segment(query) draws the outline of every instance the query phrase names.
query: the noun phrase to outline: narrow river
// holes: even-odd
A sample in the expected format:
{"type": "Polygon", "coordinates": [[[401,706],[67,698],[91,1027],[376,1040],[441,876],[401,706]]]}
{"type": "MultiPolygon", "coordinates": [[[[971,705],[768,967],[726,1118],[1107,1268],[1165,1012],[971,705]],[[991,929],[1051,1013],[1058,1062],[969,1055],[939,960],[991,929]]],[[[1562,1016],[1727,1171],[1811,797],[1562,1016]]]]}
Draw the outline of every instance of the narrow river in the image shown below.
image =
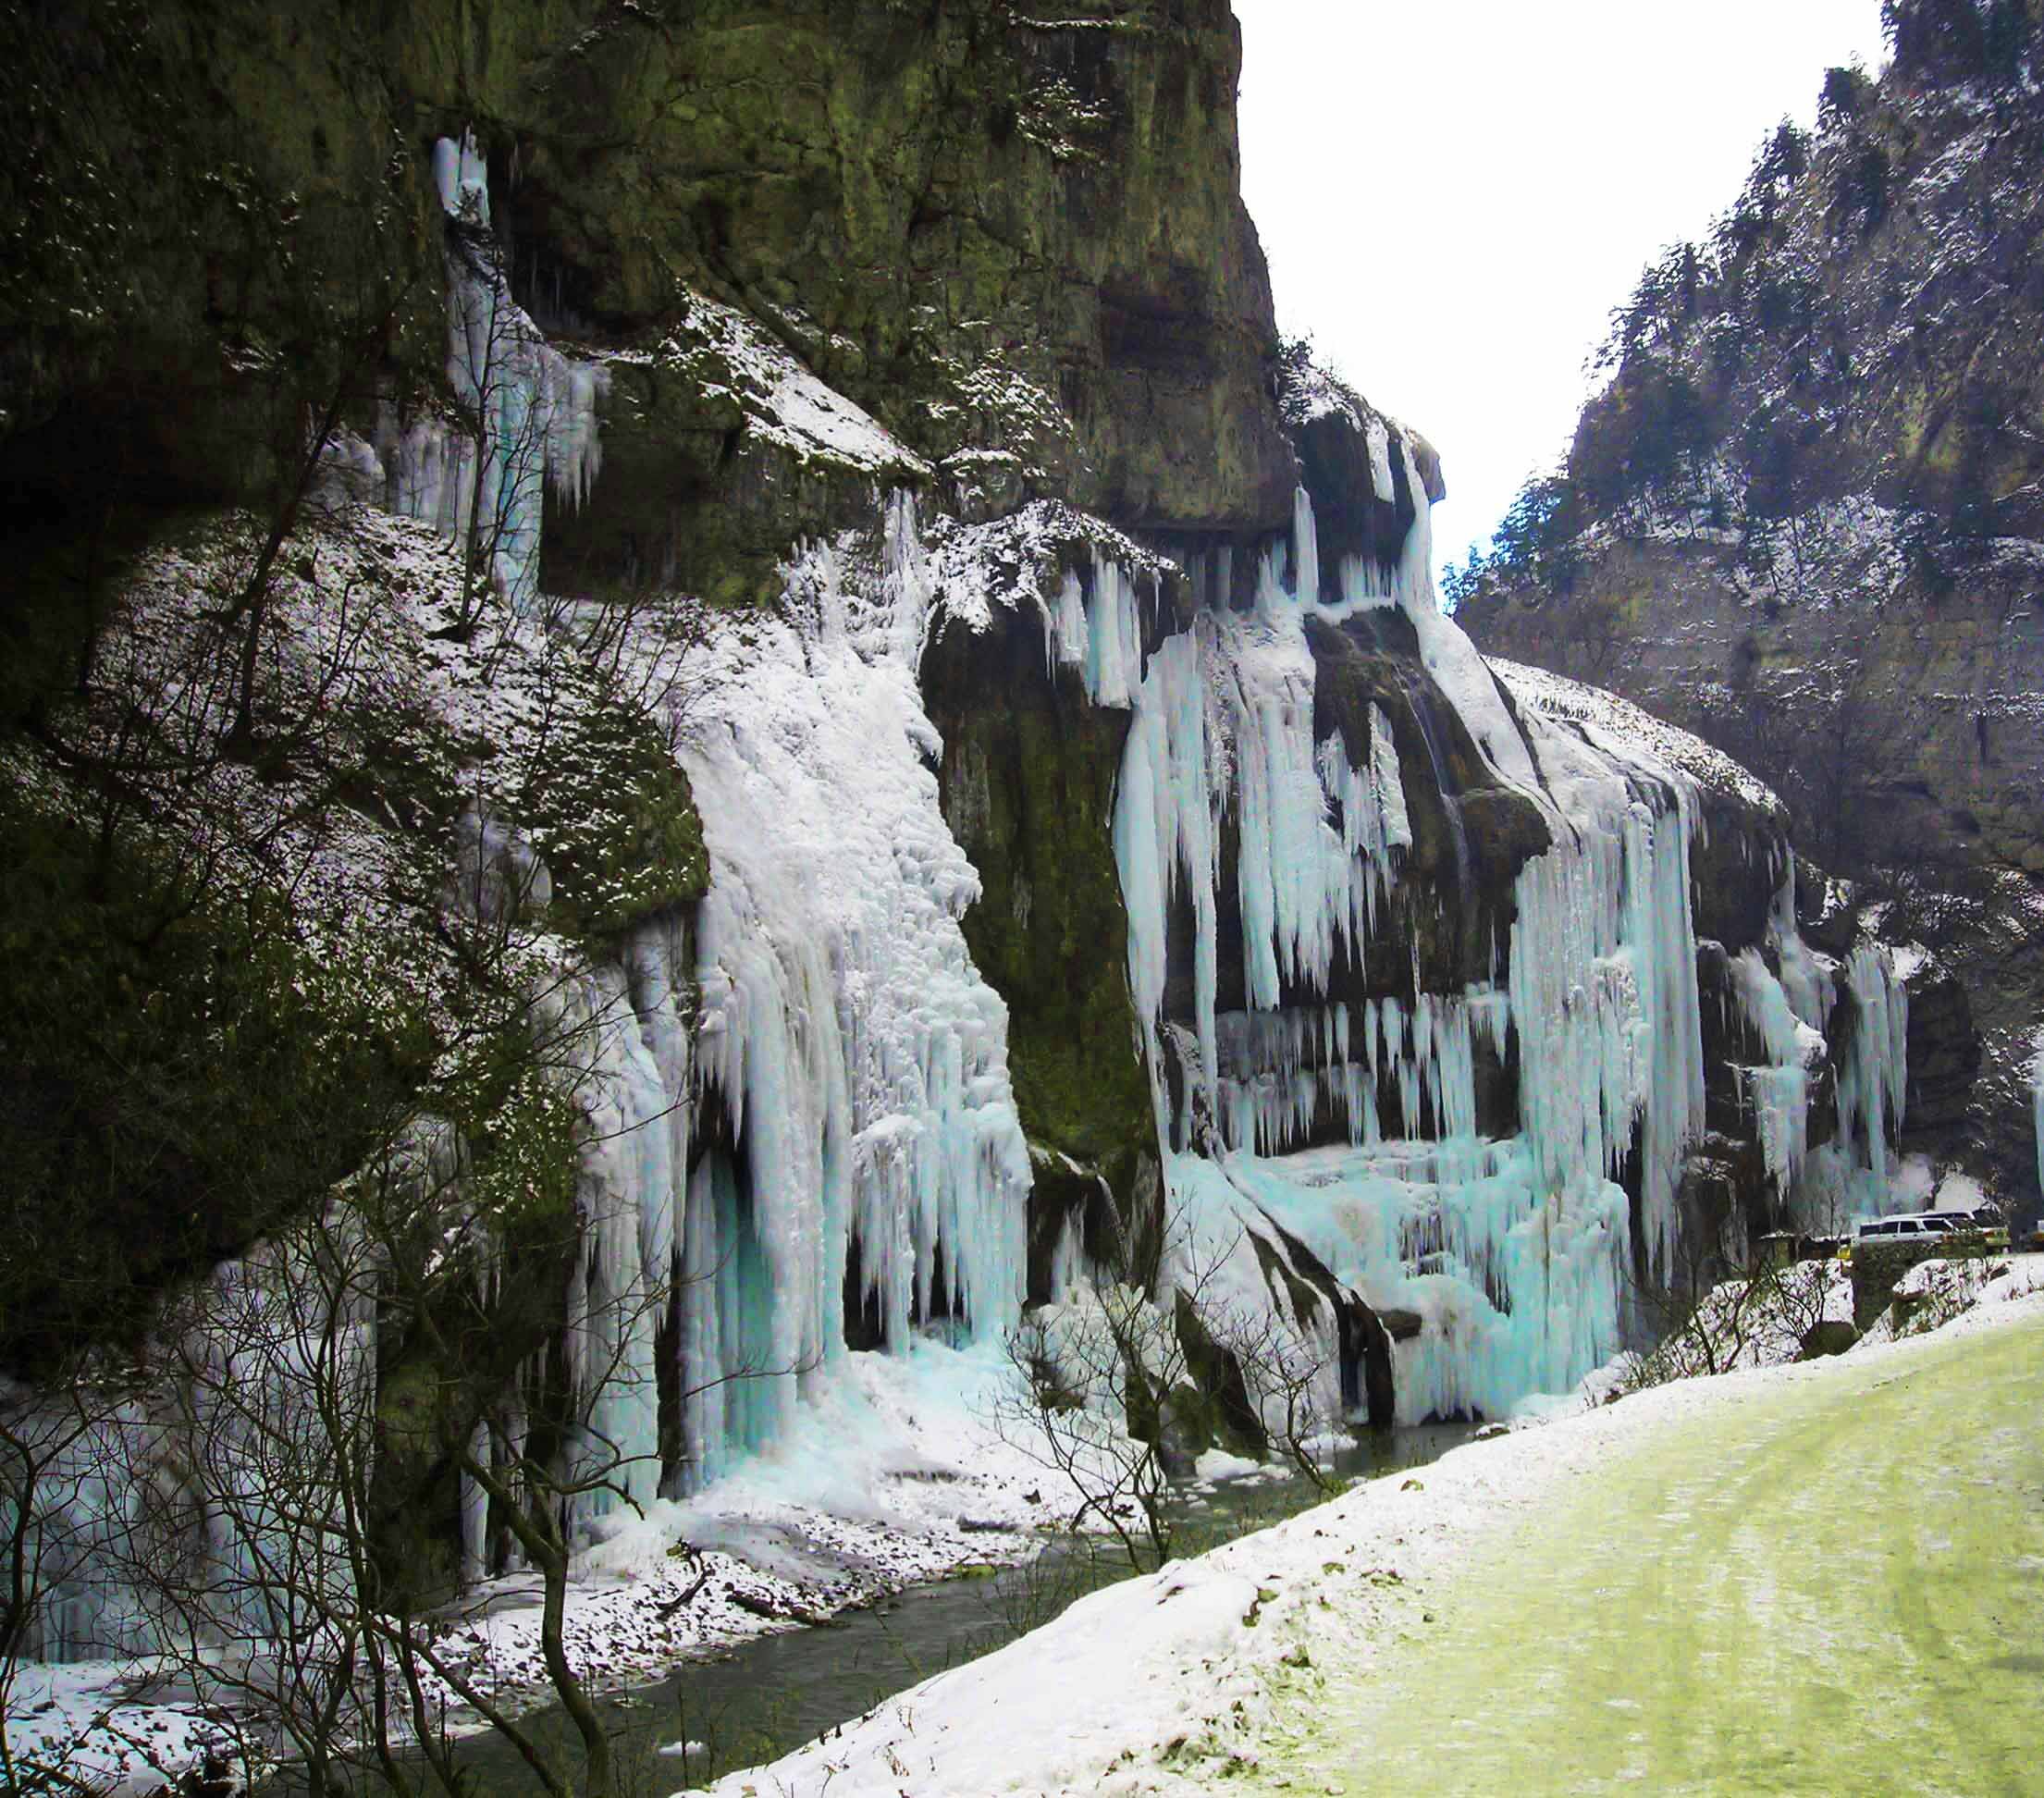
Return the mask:
{"type": "MultiPolygon", "coordinates": [[[[868,1710],[940,1670],[975,1658],[1048,1621],[1076,1597],[1129,1574],[1129,1565],[1108,1545],[1061,1538],[1031,1562],[915,1587],[831,1623],[759,1638],[711,1658],[683,1663],[656,1684],[610,1695],[602,1701],[618,1753],[620,1791],[654,1798],[775,1756],[868,1710]]],[[[1176,1516],[1174,1553],[1195,1554],[1309,1508],[1317,1496],[1302,1479],[1224,1481],[1190,1500],[1176,1516]]],[[[1425,1464],[1471,1438],[1474,1425],[1432,1425],[1393,1431],[1362,1440],[1336,1459],[1337,1473],[1357,1480],[1425,1464]]],[[[497,1737],[477,1734],[460,1747],[475,1798],[510,1798],[536,1790],[531,1770],[497,1737]]],[[[572,1766],[579,1757],[572,1730],[558,1710],[528,1716],[527,1723],[572,1766]]]]}

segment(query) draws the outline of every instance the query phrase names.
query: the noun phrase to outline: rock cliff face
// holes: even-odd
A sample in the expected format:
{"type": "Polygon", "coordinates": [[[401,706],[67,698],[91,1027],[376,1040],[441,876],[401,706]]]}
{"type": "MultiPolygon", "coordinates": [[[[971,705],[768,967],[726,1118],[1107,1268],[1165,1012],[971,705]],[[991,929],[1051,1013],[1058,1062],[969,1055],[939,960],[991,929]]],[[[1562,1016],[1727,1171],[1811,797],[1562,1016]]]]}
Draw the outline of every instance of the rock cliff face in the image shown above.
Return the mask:
{"type": "Polygon", "coordinates": [[[1237,191],[1233,112],[1239,35],[1224,0],[1067,6],[1041,18],[1009,5],[539,5],[405,6],[385,18],[339,5],[293,9],[198,3],[110,9],[89,23],[23,6],[9,14],[10,212],[33,225],[12,282],[0,480],[22,494],[66,497],[119,445],[127,484],[151,494],[229,498],[260,485],[279,357],[311,358],[310,386],[359,336],[390,377],[430,376],[438,359],[437,227],[425,169],[433,142],[473,129],[483,145],[511,290],[554,338],[639,351],[617,395],[604,530],[552,534],[550,580],[656,574],[728,597],[766,597],[789,534],[828,528],[877,472],[822,441],[761,442],[720,303],[885,425],[910,457],[888,474],[966,504],[1005,508],[1040,492],[1126,519],[1256,531],[1287,517],[1293,474],[1269,393],[1274,334],[1262,255],[1237,191]],[[82,73],[92,104],[68,104],[82,73]]]}
{"type": "Polygon", "coordinates": [[[1461,619],[1484,647],[1598,682],[1718,745],[1766,776],[1790,802],[1805,855],[1858,884],[1861,913],[1891,941],[1915,942],[1908,1147],[1943,1164],[1965,1164],[2026,1214],[2038,1199],[2030,1090],[2044,975],[2036,949],[2044,894],[2044,761],[2036,724],[2044,687],[2044,527],[2036,419],[2044,398],[2038,56],[2034,6],[1898,6],[1892,63],[1878,79],[1832,70],[1816,137],[1778,133],[1710,243],[1673,250],[1614,317],[1612,383],[1585,411],[1561,476],[1531,486],[1497,556],[1463,586],[1461,619]]]}
{"type": "MultiPolygon", "coordinates": [[[[335,916],[457,975],[482,965],[548,1077],[503,1081],[537,1113],[453,1110],[452,1048],[474,1041],[477,983],[425,1006],[404,1070],[448,1105],[432,1140],[571,1268],[558,1319],[526,1294],[489,1377],[519,1393],[518,1421],[380,1299],[350,1327],[373,1338],[382,1511],[401,1519],[408,1575],[498,1564],[504,1499],[485,1500],[490,1465],[564,1467],[586,1530],[618,1496],[684,1496],[791,1428],[819,1380],[851,1349],[1001,1343],[1025,1306],[1137,1287],[1207,1390],[1154,1396],[1178,1448],[1212,1433],[1255,1447],[1264,1422],[1224,1325],[1258,1318],[1303,1358],[1322,1411],[1361,1423],[1496,1413],[1570,1386],[1759,1231],[1888,1202],[1906,997],[1878,947],[1840,938],[1811,887],[1800,906],[1779,802],[1724,757],[1642,712],[1528,667],[1493,670],[1432,588],[1429,506],[1443,491],[1433,450],[1297,358],[1283,358],[1234,173],[1236,33],[1208,0],[1081,6],[154,7],[93,52],[101,105],[60,108],[27,81],[22,181],[68,186],[105,228],[99,311],[43,311],[14,343],[0,470],[39,580],[13,598],[18,672],[8,750],[35,776],[11,829],[79,832],[137,729],[193,683],[123,685],[138,644],[178,671],[181,643],[235,647],[224,684],[179,716],[224,814],[281,809],[235,870],[283,934],[317,937],[303,883],[254,852],[305,835],[335,916]],[[172,505],[237,501],[255,558],[212,560],[171,539],[172,505]],[[191,116],[146,155],[132,96],[191,116]],[[148,548],[109,569],[96,506],[148,548]]],[[[62,1654],[127,1650],[146,1637],[141,1609],[80,1561],[46,1642],[62,1654]]],[[[282,1262],[231,1260],[289,1208],[235,1216],[187,1257],[259,1288],[282,1262]]],[[[145,1391],[105,1430],[139,1454],[215,1420],[158,1417],[145,1391]]],[[[129,819],[152,854],[208,817],[129,819]]]]}

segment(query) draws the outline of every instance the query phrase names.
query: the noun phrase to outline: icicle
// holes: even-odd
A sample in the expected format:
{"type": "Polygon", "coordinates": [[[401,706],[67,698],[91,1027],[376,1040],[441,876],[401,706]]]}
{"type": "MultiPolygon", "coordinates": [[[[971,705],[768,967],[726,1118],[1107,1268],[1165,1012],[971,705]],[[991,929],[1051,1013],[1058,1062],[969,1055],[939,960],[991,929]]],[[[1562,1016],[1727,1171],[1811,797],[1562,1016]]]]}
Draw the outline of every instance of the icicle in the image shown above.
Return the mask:
{"type": "Polygon", "coordinates": [[[1787,851],[1785,868],[1769,914],[1769,941],[1776,949],[1781,968],[1781,985],[1792,1009],[1800,1022],[1820,1032],[1827,1031],[1837,991],[1829,963],[1810,951],[1800,937],[1795,906],[1796,866],[1793,849],[1787,851]]]}
{"type": "Polygon", "coordinates": [[[490,222],[486,165],[472,131],[466,131],[459,142],[443,138],[437,141],[433,152],[433,166],[441,206],[452,217],[471,216],[475,224],[487,228],[490,222]]]}
{"type": "Polygon", "coordinates": [[[1867,942],[1854,948],[1846,963],[1846,984],[1856,1004],[1857,1019],[1851,1048],[1838,1079],[1839,1140],[1852,1164],[1864,1170],[1857,1180],[1859,1211],[1877,1216],[1889,1209],[1891,1152],[1888,1139],[1901,1125],[1906,1090],[1907,991],[1895,975],[1887,946],[1867,942]]]}
{"type": "Polygon", "coordinates": [[[1299,604],[1311,607],[1318,604],[1320,590],[1320,566],[1315,519],[1310,497],[1305,486],[1295,487],[1294,504],[1293,548],[1295,568],[1294,595],[1299,604]]]}
{"type": "Polygon", "coordinates": [[[583,1224],[581,1264],[569,1279],[562,1344],[566,1376],[583,1422],[565,1452],[571,1473],[600,1476],[607,1487],[580,1494],[571,1504],[571,1522],[581,1531],[624,1498],[642,1505],[659,1494],[660,1461],[656,1347],[672,1256],[678,1182],[670,1115],[682,1095],[671,1091],[641,1028],[622,969],[607,966],[563,983],[545,999],[551,1038],[583,1064],[579,1092],[588,1127],[576,1199],[583,1224]]]}
{"type": "MultiPolygon", "coordinates": [[[[1365,433],[1373,498],[1387,505],[1396,502],[1396,489],[1389,456],[1390,438],[1388,429],[1383,418],[1371,414],[1366,421],[1365,433]]],[[[1423,497],[1422,490],[1415,486],[1413,490],[1416,499],[1423,497]]]]}
{"type": "Polygon", "coordinates": [[[388,502],[393,511],[428,521],[449,537],[465,541],[474,528],[492,561],[491,571],[515,605],[528,605],[536,590],[545,486],[577,509],[585,502],[601,463],[598,403],[609,388],[609,370],[561,355],[513,299],[487,233],[489,216],[486,166],[471,136],[437,142],[433,163],[442,206],[470,228],[468,236],[448,254],[449,378],[463,412],[479,425],[480,440],[450,420],[425,416],[401,433],[388,414],[380,429],[383,463],[390,470],[388,502]]]}
{"type": "Polygon", "coordinates": [[[1757,950],[1748,950],[1731,960],[1730,970],[1744,1019],[1764,1041],[1768,1062],[1742,1070],[1766,1164],[1779,1198],[1790,1199],[1801,1178],[1807,1150],[1807,1116],[1811,1069],[1822,1061],[1825,1046],[1823,1037],[1796,1016],[1781,982],[1772,974],[1757,950]]]}
{"type": "MultiPolygon", "coordinates": [[[[468,1585],[483,1578],[486,1571],[486,1531],[488,1497],[484,1486],[465,1471],[461,1478],[462,1581],[468,1585]]],[[[474,1459],[486,1465],[490,1456],[490,1438],[487,1424],[478,1424],[472,1435],[469,1451],[474,1459]]]]}

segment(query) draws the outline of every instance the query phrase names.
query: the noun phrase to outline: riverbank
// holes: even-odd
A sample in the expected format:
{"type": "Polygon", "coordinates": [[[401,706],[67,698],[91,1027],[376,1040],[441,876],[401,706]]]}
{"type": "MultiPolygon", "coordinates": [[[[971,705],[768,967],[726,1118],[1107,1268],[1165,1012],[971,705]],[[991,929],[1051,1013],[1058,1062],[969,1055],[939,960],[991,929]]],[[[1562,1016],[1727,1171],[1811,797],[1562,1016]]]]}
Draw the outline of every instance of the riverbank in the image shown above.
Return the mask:
{"type": "MultiPolygon", "coordinates": [[[[1077,1495],[990,1425],[991,1390],[1009,1372],[998,1346],[965,1352],[926,1343],[903,1355],[854,1355],[817,1373],[797,1426],[773,1447],[697,1498],[617,1516],[603,1539],[578,1558],[563,1628],[570,1660],[595,1688],[610,1692],[646,1683],[684,1661],[815,1623],[968,1566],[1025,1561],[1072,1515],[1077,1495]]],[[[215,1751],[235,1764],[249,1758],[233,1719],[204,1705],[184,1668],[143,1658],[18,1669],[6,1707],[10,1752],[58,1765],[107,1795],[153,1792],[215,1751]]],[[[442,1645],[489,1698],[517,1711],[551,1701],[539,1648],[539,1592],[533,1579],[514,1575],[482,1584],[445,1616],[442,1645]]],[[[487,1727],[449,1697],[444,1718],[455,1734],[487,1727]]]]}
{"type": "MultiPolygon", "coordinates": [[[[947,1597],[930,1589],[958,1575],[1022,1568],[1068,1536],[1077,1489],[991,1424],[993,1392],[1013,1372],[998,1348],[963,1352],[927,1343],[903,1355],[854,1355],[818,1377],[795,1430],[697,1499],[619,1516],[604,1540],[579,1558],[563,1626],[567,1652],[624,1735],[648,1735],[651,1717],[673,1718],[676,1740],[711,1739],[704,1758],[662,1765],[670,1779],[733,1764],[738,1744],[767,1754],[856,1712],[877,1696],[1014,1635],[1074,1594],[1101,1584],[1113,1565],[1076,1578],[1051,1567],[1022,1578],[1026,1590],[978,1580],[947,1597]],[[743,1686],[804,1687],[797,1702],[746,1699],[736,1720],[700,1689],[743,1686]],[[842,1678],[829,1661],[884,1609],[866,1666],[842,1678]],[[753,1653],[822,1628],[830,1632],[808,1646],[753,1653]],[[695,1707],[682,1713],[656,1682],[678,1683],[695,1707]],[[894,1615],[904,1593],[915,1613],[894,1615]]],[[[152,1793],[212,1755],[228,1766],[261,1765],[265,1756],[228,1715],[202,1703],[185,1668],[142,1659],[20,1669],[6,1706],[9,1747],[113,1793],[152,1793]]],[[[440,1647],[491,1700],[527,1717],[556,1703],[541,1662],[537,1582],[515,1575],[480,1587],[445,1618],[440,1647]]],[[[1187,1540],[1257,1527],[1270,1514],[1240,1516],[1266,1500],[1280,1515],[1311,1500],[1279,1494],[1287,1472],[1212,1456],[1181,1496],[1187,1540]]],[[[1371,1441],[1354,1452],[1361,1468],[1433,1458],[1468,1433],[1445,1425],[1371,1441]]],[[[486,1768],[497,1746],[482,1718],[444,1693],[449,1733],[474,1737],[472,1760],[486,1768]]],[[[647,1742],[649,1756],[671,1752],[672,1744],[647,1742]]]]}
{"type": "MultiPolygon", "coordinates": [[[[1656,1458],[1717,1431],[1766,1432],[1768,1408],[1824,1400],[1852,1411],[1860,1394],[1928,1366],[1964,1362],[1976,1333],[2044,1332],[2044,1294],[1983,1305],[1932,1335],[1872,1346],[1845,1358],[1679,1383],[1453,1452],[1424,1473],[1380,1479],[1278,1526],[1081,1601],[1051,1625],[970,1666],[937,1675],[798,1753],[716,1782],[715,1798],[893,1798],[959,1794],[1192,1793],[1213,1789],[1372,1791],[1352,1781],[1373,1750],[1344,1723],[1359,1692],[1401,1692],[1447,1616],[1480,1614],[1493,1595],[1471,1570],[1500,1570],[1560,1519],[1588,1529],[1583,1509],[1617,1467],[1645,1469],[1632,1501],[1645,1503],[1656,1458]]],[[[1638,1555],[1632,1514],[1595,1518],[1611,1565],[1638,1555]]],[[[1399,1790],[1411,1791],[1433,1743],[1408,1734],[1399,1790]]],[[[2044,1352],[2026,1349],[2020,1364],[2044,1368],[2044,1352]]],[[[1879,1540],[1880,1521],[1849,1519],[1879,1540]]],[[[1537,1661],[1548,1642],[1521,1644],[1537,1661]]]]}

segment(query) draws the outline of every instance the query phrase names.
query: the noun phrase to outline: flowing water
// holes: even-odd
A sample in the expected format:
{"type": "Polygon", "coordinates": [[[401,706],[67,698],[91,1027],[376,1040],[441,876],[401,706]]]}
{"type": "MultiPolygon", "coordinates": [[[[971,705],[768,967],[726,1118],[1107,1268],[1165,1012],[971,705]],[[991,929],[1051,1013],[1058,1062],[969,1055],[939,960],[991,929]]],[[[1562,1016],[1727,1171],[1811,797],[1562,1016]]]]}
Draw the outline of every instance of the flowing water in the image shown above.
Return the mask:
{"type": "MultiPolygon", "coordinates": [[[[1112,1544],[1060,1538],[1030,1563],[971,1572],[905,1591],[830,1623],[760,1638],[708,1659],[683,1663],[656,1684],[612,1694],[601,1701],[618,1755],[620,1792],[658,1797],[775,1756],[867,1711],[937,1671],[975,1658],[1048,1621],[1077,1596],[1129,1575],[1129,1563],[1112,1544]]],[[[1225,1481],[1191,1497],[1175,1516],[1174,1553],[1197,1553],[1311,1507],[1318,1495],[1300,1478],[1225,1481]]],[[[1425,1464],[1471,1438],[1475,1425],[1448,1424],[1400,1429],[1361,1440],[1336,1459],[1338,1476],[1358,1480],[1425,1464]]],[[[506,1743],[481,1734],[460,1744],[475,1798],[508,1798],[536,1790],[531,1772],[506,1743]]],[[[527,1717],[528,1724],[572,1766],[579,1755],[573,1729],[556,1709],[527,1717]]]]}

